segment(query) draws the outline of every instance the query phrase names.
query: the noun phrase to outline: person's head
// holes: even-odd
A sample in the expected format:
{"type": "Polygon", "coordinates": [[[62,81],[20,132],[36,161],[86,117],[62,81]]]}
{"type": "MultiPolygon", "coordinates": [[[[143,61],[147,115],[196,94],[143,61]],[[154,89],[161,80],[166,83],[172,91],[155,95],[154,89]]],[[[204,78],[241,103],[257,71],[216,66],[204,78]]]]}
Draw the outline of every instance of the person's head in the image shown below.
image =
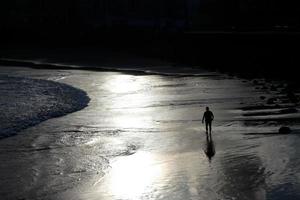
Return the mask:
{"type": "Polygon", "coordinates": [[[209,107],[206,107],[206,111],[209,111],[209,107]]]}

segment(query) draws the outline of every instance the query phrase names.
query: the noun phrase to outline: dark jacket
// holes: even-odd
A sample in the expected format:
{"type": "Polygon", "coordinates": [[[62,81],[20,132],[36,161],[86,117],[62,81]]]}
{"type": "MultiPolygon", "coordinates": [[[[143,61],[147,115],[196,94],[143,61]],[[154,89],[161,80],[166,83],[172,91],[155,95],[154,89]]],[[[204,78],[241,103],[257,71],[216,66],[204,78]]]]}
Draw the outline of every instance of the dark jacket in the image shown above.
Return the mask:
{"type": "Polygon", "coordinates": [[[210,111],[206,111],[203,116],[202,122],[205,118],[206,123],[207,122],[209,122],[213,121],[214,117],[213,113],[210,111]]]}

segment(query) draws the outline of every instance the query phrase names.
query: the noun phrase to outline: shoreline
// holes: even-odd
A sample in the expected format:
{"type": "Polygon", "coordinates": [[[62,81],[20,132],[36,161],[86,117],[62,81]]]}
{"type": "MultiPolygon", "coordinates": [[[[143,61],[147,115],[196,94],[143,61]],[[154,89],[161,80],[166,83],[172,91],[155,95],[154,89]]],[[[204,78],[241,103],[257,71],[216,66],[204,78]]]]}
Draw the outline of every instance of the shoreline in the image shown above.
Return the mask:
{"type": "MultiPolygon", "coordinates": [[[[141,57],[138,55],[130,54],[128,60],[124,60],[118,55],[111,55],[110,60],[105,60],[102,63],[102,57],[98,58],[97,55],[102,53],[95,51],[96,55],[92,55],[91,63],[87,62],[84,56],[80,58],[76,58],[72,63],[69,58],[65,58],[65,62],[55,55],[54,58],[49,59],[45,58],[45,62],[41,59],[42,55],[32,55],[23,59],[4,57],[0,57],[0,66],[16,67],[17,66],[35,69],[64,70],[83,70],[99,72],[118,72],[131,75],[143,76],[144,75],[155,75],[181,77],[187,76],[196,77],[196,76],[203,77],[214,76],[220,73],[233,77],[237,77],[245,80],[252,81],[255,86],[272,91],[280,89],[275,87],[275,85],[285,85],[285,93],[300,93],[300,87],[297,80],[293,78],[289,79],[285,77],[278,77],[278,75],[270,73],[268,74],[264,73],[260,74],[251,70],[244,70],[228,67],[214,67],[210,68],[209,65],[200,65],[186,64],[184,65],[177,62],[166,62],[157,58],[145,57],[141,57]],[[140,58],[139,63],[134,63],[133,60],[140,58]]],[[[73,55],[72,52],[69,56],[76,56],[78,52],[73,55]]]]}
{"type": "MultiPolygon", "coordinates": [[[[88,66],[88,64],[76,64],[43,62],[38,60],[30,60],[10,59],[0,58],[0,66],[13,67],[23,67],[42,70],[44,69],[53,70],[82,70],[100,72],[119,72],[124,74],[140,76],[155,75],[178,77],[213,77],[220,73],[229,75],[229,77],[237,77],[245,80],[251,82],[254,90],[260,90],[265,91],[258,98],[256,105],[241,106],[241,110],[250,111],[249,116],[246,112],[245,117],[257,117],[261,116],[264,117],[271,114],[291,114],[296,111],[288,108],[299,108],[300,95],[299,86],[291,81],[280,80],[264,78],[256,78],[244,77],[243,74],[226,72],[221,72],[197,71],[199,73],[194,75],[195,71],[191,71],[187,73],[180,73],[180,67],[173,66],[171,65],[169,69],[173,69],[173,73],[154,71],[150,71],[151,66],[136,68],[133,66],[130,68],[122,66],[118,68],[108,67],[98,67],[97,62],[92,65],[88,66]],[[284,113],[276,113],[276,111],[265,112],[269,108],[274,109],[281,108],[280,112],[286,112],[284,113]],[[255,109],[256,113],[251,113],[251,109],[255,109]]],[[[195,70],[200,69],[200,67],[195,67],[195,70]]],[[[268,122],[270,119],[266,119],[268,122]]]]}
{"type": "MultiPolygon", "coordinates": [[[[194,67],[201,66],[201,68],[211,71],[218,71],[239,76],[247,79],[260,78],[283,80],[299,84],[296,67],[300,64],[297,53],[294,49],[300,44],[300,34],[287,35],[286,31],[279,34],[242,34],[238,33],[230,34],[195,33],[151,34],[129,34],[121,37],[118,33],[95,34],[87,35],[79,40],[69,38],[68,43],[65,39],[61,41],[53,41],[45,39],[38,40],[35,36],[35,40],[19,40],[15,40],[6,43],[0,50],[0,57],[5,58],[13,58],[34,60],[37,59],[44,60],[44,59],[60,63],[68,62],[77,64],[82,61],[84,62],[89,61],[88,66],[95,63],[99,63],[100,65],[113,63],[117,66],[122,66],[126,63],[130,65],[151,65],[153,60],[160,61],[155,63],[161,66],[167,63],[177,66],[187,66],[194,67]],[[140,58],[145,58],[149,60],[142,60],[136,61],[140,58]]],[[[111,71],[116,66],[109,66],[111,71]]]]}
{"type": "Polygon", "coordinates": [[[120,72],[125,74],[136,75],[150,75],[173,76],[214,76],[214,72],[204,71],[208,73],[203,73],[203,69],[202,72],[195,68],[196,74],[192,74],[191,72],[183,72],[178,68],[172,64],[170,64],[176,72],[171,72],[169,68],[165,71],[157,71],[154,69],[160,66],[144,67],[130,67],[126,66],[118,67],[105,67],[81,65],[67,64],[54,63],[48,62],[43,62],[31,60],[16,59],[4,58],[0,58],[0,67],[25,67],[33,69],[37,69],[60,70],[82,70],[100,72],[120,72]]]}

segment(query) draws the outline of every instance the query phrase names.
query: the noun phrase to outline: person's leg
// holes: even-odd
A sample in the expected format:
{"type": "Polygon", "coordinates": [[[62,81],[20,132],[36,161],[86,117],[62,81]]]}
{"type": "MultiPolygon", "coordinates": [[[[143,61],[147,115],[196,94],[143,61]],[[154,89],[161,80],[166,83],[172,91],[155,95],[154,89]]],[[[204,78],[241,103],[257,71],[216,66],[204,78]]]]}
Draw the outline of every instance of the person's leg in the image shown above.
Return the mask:
{"type": "Polygon", "coordinates": [[[212,131],[212,122],[210,120],[209,125],[209,130],[211,134],[212,131]]]}
{"type": "Polygon", "coordinates": [[[205,121],[206,128],[206,132],[208,132],[208,123],[209,122],[205,121]]]}

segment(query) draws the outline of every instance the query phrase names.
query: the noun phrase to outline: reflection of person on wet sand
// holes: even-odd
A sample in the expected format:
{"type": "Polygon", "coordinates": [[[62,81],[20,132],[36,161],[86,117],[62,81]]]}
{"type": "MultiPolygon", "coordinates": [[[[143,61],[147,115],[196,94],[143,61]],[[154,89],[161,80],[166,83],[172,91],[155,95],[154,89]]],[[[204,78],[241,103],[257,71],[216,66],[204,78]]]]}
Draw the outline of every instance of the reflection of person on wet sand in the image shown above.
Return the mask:
{"type": "Polygon", "coordinates": [[[208,133],[205,135],[207,136],[206,139],[206,149],[204,150],[206,155],[207,156],[210,161],[211,159],[215,154],[215,148],[214,143],[212,137],[212,135],[208,133]]]}
{"type": "Polygon", "coordinates": [[[214,120],[214,116],[213,114],[209,109],[209,107],[206,107],[206,111],[205,111],[202,119],[202,123],[204,123],[205,120],[206,130],[207,134],[208,132],[208,127],[209,129],[210,134],[212,130],[212,121],[214,120]]]}

